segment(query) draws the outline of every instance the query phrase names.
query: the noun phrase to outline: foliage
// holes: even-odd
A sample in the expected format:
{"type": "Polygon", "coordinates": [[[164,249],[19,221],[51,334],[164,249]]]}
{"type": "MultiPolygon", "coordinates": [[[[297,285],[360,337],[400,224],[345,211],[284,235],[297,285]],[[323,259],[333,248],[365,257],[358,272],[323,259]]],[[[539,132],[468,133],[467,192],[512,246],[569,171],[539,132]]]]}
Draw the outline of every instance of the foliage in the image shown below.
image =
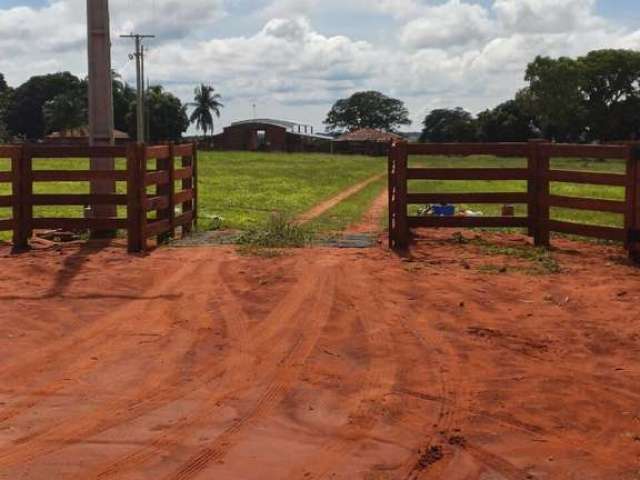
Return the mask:
{"type": "MultiPolygon", "coordinates": [[[[125,133],[129,131],[129,116],[131,112],[135,112],[137,97],[135,90],[128,84],[122,81],[119,75],[115,72],[113,72],[113,83],[112,87],[113,97],[114,123],[114,128],[125,133]]],[[[130,137],[134,139],[134,135],[130,137]]]]}
{"type": "Polygon", "coordinates": [[[330,131],[341,130],[351,131],[363,128],[369,128],[387,131],[396,131],[400,126],[410,125],[409,112],[402,101],[388,97],[379,92],[373,91],[357,92],[349,98],[338,100],[333,106],[324,122],[330,131]]]}
{"type": "Polygon", "coordinates": [[[0,73],[0,143],[9,140],[9,134],[6,122],[7,109],[10,103],[13,91],[8,85],[2,73],[0,73]]]}
{"type": "Polygon", "coordinates": [[[477,126],[472,114],[459,107],[455,109],[437,109],[432,111],[428,114],[423,122],[423,131],[419,141],[426,142],[471,142],[477,140],[477,126]]]}
{"type": "Polygon", "coordinates": [[[585,56],[574,59],[563,57],[556,59],[545,57],[538,57],[528,66],[526,76],[532,96],[533,104],[538,122],[546,138],[559,141],[571,141],[592,140],[607,141],[637,138],[640,133],[640,52],[628,50],[609,50],[592,51],[585,56]]]}
{"type": "MultiPolygon", "coordinates": [[[[186,112],[186,108],[178,98],[169,92],[164,91],[162,86],[156,85],[149,88],[146,95],[148,118],[149,134],[149,138],[152,142],[172,140],[179,140],[190,124],[186,112]]],[[[137,136],[136,121],[136,113],[134,107],[129,113],[128,117],[129,121],[129,127],[132,137],[137,136]]]]}
{"type": "Polygon", "coordinates": [[[310,230],[303,226],[297,224],[282,214],[277,213],[270,216],[265,224],[257,228],[252,228],[243,233],[238,239],[237,243],[246,246],[271,249],[272,248],[301,248],[310,244],[313,240],[313,235],[310,230]]]}
{"type": "Polygon", "coordinates": [[[79,88],[77,91],[71,91],[58,95],[44,104],[43,109],[43,115],[45,122],[46,133],[69,130],[82,127],[86,125],[87,113],[87,99],[83,94],[85,90],[79,88]]]}
{"type": "Polygon", "coordinates": [[[520,96],[514,100],[510,100],[499,105],[493,109],[484,111],[479,114],[477,119],[479,140],[486,142],[523,142],[536,136],[536,130],[534,126],[535,116],[531,110],[527,108],[526,104],[520,96]]]}
{"type": "Polygon", "coordinates": [[[43,137],[45,133],[45,120],[43,110],[45,103],[53,99],[59,95],[70,94],[86,89],[86,84],[80,79],[68,72],[62,72],[53,74],[33,77],[17,88],[12,96],[11,102],[7,110],[6,120],[8,129],[13,135],[25,137],[29,139],[38,139],[43,137]]]}
{"type": "Polygon", "coordinates": [[[206,135],[209,130],[213,135],[214,129],[213,113],[220,118],[220,109],[224,106],[220,101],[222,97],[218,94],[214,93],[215,89],[211,86],[202,84],[194,90],[194,102],[190,105],[195,107],[190,117],[190,122],[196,124],[197,129],[202,131],[206,135]]]}

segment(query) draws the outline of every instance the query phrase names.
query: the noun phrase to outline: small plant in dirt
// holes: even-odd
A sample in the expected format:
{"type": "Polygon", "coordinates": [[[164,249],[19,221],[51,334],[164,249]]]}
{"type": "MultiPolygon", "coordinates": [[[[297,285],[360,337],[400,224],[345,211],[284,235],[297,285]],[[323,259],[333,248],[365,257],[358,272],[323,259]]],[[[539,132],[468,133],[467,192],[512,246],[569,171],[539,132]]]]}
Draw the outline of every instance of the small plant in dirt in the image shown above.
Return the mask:
{"type": "Polygon", "coordinates": [[[243,233],[238,239],[238,244],[245,248],[260,249],[299,248],[305,247],[312,243],[313,239],[313,235],[311,231],[302,225],[298,225],[282,214],[273,214],[265,224],[257,228],[253,228],[243,233]]]}
{"type": "MultiPolygon", "coordinates": [[[[531,274],[549,274],[560,273],[562,270],[560,265],[553,255],[551,251],[543,247],[523,246],[506,246],[496,245],[480,238],[476,238],[471,242],[480,247],[483,252],[490,255],[501,255],[515,258],[529,262],[533,265],[529,268],[515,267],[509,267],[509,270],[520,271],[531,274]]],[[[506,267],[502,267],[498,272],[503,273],[506,271],[506,267]]]]}

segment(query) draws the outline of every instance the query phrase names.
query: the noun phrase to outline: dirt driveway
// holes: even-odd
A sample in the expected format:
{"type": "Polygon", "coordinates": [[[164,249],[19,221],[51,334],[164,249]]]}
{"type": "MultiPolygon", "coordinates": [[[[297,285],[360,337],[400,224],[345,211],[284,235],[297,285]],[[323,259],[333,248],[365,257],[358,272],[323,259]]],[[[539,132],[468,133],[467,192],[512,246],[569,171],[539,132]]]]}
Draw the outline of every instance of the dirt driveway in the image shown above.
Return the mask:
{"type": "MultiPolygon", "coordinates": [[[[354,250],[309,249],[276,258],[241,257],[229,248],[162,249],[146,257],[130,257],[120,248],[71,247],[14,257],[0,250],[0,479],[257,479],[554,479],[640,479],[640,270],[621,264],[620,249],[567,242],[556,255],[563,273],[533,276],[519,260],[462,242],[443,232],[418,243],[412,259],[402,260],[382,249],[354,250]]],[[[508,245],[522,239],[502,237],[490,240],[508,245]]]]}

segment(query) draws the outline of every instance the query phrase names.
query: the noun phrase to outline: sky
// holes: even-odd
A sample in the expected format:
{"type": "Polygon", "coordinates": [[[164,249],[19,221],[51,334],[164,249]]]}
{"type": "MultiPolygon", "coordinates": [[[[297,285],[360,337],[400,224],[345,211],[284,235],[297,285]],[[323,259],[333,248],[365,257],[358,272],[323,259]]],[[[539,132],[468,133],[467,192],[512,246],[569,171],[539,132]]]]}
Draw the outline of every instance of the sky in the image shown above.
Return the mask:
{"type": "MultiPolygon", "coordinates": [[[[640,14],[636,0],[110,0],[112,40],[112,65],[126,81],[135,84],[135,67],[128,58],[133,43],[118,36],[132,32],[156,34],[157,38],[146,43],[149,50],[147,70],[151,83],[160,83],[187,103],[192,100],[194,88],[201,83],[212,84],[223,97],[224,109],[215,131],[233,121],[252,118],[254,103],[257,116],[291,120],[314,125],[318,131],[324,130],[323,122],[334,101],[362,90],[377,90],[404,101],[411,112],[412,126],[407,130],[418,130],[426,113],[435,108],[463,107],[475,114],[509,99],[523,86],[525,65],[537,56],[577,56],[599,48],[640,48],[640,14]]],[[[86,0],[0,0],[0,71],[14,87],[34,75],[65,71],[86,76],[86,0]]]]}

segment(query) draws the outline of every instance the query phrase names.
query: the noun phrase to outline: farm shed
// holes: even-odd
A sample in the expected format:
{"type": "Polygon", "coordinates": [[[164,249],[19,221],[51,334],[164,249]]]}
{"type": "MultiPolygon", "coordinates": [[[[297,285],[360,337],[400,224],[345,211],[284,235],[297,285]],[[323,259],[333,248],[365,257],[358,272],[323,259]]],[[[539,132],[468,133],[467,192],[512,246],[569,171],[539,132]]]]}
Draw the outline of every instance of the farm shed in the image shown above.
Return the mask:
{"type": "Polygon", "coordinates": [[[343,135],[337,139],[334,145],[334,151],[338,153],[359,154],[377,156],[386,156],[391,142],[405,140],[399,135],[374,129],[359,129],[343,135]]]}
{"type": "Polygon", "coordinates": [[[236,122],[225,128],[223,133],[214,136],[214,144],[216,149],[229,150],[270,151],[298,152],[309,151],[330,151],[332,139],[326,136],[315,134],[313,126],[288,121],[271,119],[255,119],[236,122]]]}
{"type": "MultiPolygon", "coordinates": [[[[50,133],[43,142],[53,144],[63,144],[67,145],[72,144],[79,144],[86,145],[89,141],[89,129],[86,127],[60,131],[50,133]]],[[[130,138],[128,134],[118,130],[114,130],[114,138],[116,144],[125,144],[129,142],[130,138]]]]}

